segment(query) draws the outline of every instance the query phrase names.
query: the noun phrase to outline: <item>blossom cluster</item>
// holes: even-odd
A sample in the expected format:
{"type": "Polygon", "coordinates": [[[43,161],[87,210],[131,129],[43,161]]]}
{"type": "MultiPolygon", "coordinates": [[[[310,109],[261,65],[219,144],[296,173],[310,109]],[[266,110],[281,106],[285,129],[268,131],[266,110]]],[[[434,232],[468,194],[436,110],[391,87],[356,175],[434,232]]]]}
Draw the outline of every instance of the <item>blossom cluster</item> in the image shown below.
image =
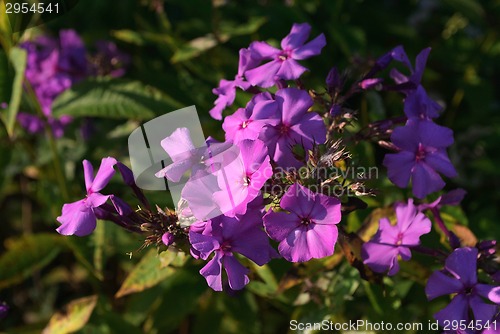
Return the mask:
{"type": "Polygon", "coordinates": [[[166,135],[160,143],[172,162],[155,173],[156,177],[165,178],[169,185],[182,188],[175,210],[156,208],[156,212],[134,181],[134,175],[126,166],[110,157],[103,159],[95,178],[90,163],[84,160],[84,171],[87,194],[84,199],[63,206],[58,233],[83,236],[91,233],[98,219],[109,220],[131,231],[145,235],[145,246],[153,245],[183,250],[203,264],[200,273],[215,291],[243,289],[249,282],[248,260],[261,266],[278,257],[290,262],[302,262],[331,256],[341,235],[349,239],[341,220],[350,212],[368,207],[359,197],[376,194],[369,190],[360,190],[368,180],[360,176],[334,172],[352,164],[352,157],[342,139],[346,128],[356,120],[356,112],[347,107],[352,96],[370,89],[398,91],[403,95],[404,116],[371,123],[353,136],[355,140],[373,141],[390,150],[383,161],[388,179],[401,188],[407,188],[411,179],[413,198],[392,204],[394,214],[380,219],[376,234],[362,245],[360,264],[375,274],[396,275],[400,270],[399,260],[410,261],[413,252],[420,252],[443,262],[445,269],[432,273],[425,290],[429,299],[456,294],[450,304],[434,316],[440,321],[461,319],[491,320],[499,310],[500,299],[497,286],[481,282],[476,273],[485,271],[493,282],[500,280],[495,260],[495,241],[484,241],[473,247],[464,247],[458,237],[447,227],[440,214],[442,206],[459,205],[466,192],[460,189],[450,191],[431,202],[423,200],[429,195],[443,189],[446,184],[441,176],[453,177],[457,174],[445,150],[454,143],[452,130],[434,123],[443,108],[420,85],[430,48],[420,52],[413,67],[402,47],[397,47],[375,61],[369,70],[346,89],[348,78],[335,67],[327,75],[324,92],[304,89],[303,74],[309,71],[301,61],[320,54],[327,41],[322,33],[308,42],[312,27],[304,23],[294,25],[278,47],[259,40],[240,50],[238,71],[233,80],[222,80],[213,91],[217,98],[209,114],[221,122],[226,137],[223,143],[208,137],[203,147],[195,147],[188,128],[181,127],[166,135]],[[118,197],[101,193],[115,172],[116,167],[124,180],[142,204],[136,211],[118,197]],[[423,247],[422,242],[434,227],[447,237],[451,251],[423,247]],[[231,109],[239,90],[254,94],[245,107],[231,109]],[[393,83],[387,84],[382,72],[394,63],[401,63],[410,72],[406,76],[393,67],[388,74],[393,83]],[[355,195],[331,195],[330,187],[356,189],[355,195]]]}
{"type": "Polygon", "coordinates": [[[64,127],[71,122],[71,117],[63,116],[56,118],[52,116],[52,105],[56,97],[79,81],[92,76],[103,75],[109,75],[113,77],[118,77],[124,75],[124,67],[129,61],[129,57],[117,49],[114,43],[100,40],[96,45],[95,52],[89,53],[79,35],[73,30],[61,30],[58,38],[43,35],[32,41],[23,42],[20,46],[27,51],[27,63],[25,77],[29,83],[37,99],[44,117],[24,112],[19,112],[18,121],[29,133],[38,133],[43,130],[46,119],[56,137],[61,137],[64,132],[64,127]]]}

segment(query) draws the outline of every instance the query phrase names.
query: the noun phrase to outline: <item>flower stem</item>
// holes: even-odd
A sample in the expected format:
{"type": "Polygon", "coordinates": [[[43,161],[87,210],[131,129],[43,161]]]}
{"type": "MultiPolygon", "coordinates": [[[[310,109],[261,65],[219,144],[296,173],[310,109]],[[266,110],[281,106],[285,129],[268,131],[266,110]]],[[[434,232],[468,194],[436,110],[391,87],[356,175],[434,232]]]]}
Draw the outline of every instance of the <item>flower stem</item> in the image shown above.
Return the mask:
{"type": "Polygon", "coordinates": [[[431,211],[434,216],[436,222],[440,229],[441,229],[448,239],[450,243],[450,245],[453,249],[461,247],[460,246],[460,241],[456,235],[447,228],[442,218],[438,209],[439,208],[433,207],[435,208],[431,208],[431,211]]]}

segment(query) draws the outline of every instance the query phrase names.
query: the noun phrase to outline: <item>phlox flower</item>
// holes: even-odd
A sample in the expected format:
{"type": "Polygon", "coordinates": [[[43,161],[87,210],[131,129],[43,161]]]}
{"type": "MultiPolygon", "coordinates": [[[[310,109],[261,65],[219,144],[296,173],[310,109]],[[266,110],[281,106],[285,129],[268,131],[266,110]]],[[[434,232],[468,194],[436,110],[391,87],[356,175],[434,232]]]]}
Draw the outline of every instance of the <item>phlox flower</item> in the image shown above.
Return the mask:
{"type": "Polygon", "coordinates": [[[397,224],[392,226],[388,218],[382,218],[379,223],[379,228],[374,237],[363,245],[362,252],[362,256],[364,263],[370,267],[373,271],[381,273],[388,271],[388,275],[393,276],[399,271],[398,256],[407,262],[411,257],[411,247],[419,245],[421,236],[430,232],[431,228],[431,221],[413,205],[413,199],[409,199],[408,204],[400,204],[395,207],[397,224]]]}
{"type": "Polygon", "coordinates": [[[264,226],[266,231],[271,238],[279,243],[278,251],[285,259],[291,262],[304,262],[314,258],[322,258],[333,254],[338,235],[337,224],[341,221],[340,202],[337,198],[313,192],[300,184],[294,183],[286,192],[280,202],[280,207],[288,212],[276,212],[271,209],[264,215],[264,226]]]}
{"type": "Polygon", "coordinates": [[[457,173],[455,169],[447,155],[446,148],[453,143],[453,133],[451,129],[437,125],[429,120],[425,121],[419,121],[416,120],[408,122],[405,126],[396,128],[391,135],[391,140],[401,151],[397,153],[387,154],[384,159],[383,164],[387,167],[389,179],[396,185],[401,188],[406,188],[411,177],[413,189],[413,194],[419,198],[423,198],[433,192],[441,190],[445,184],[438,172],[448,177],[455,177],[457,173]]]}
{"type": "Polygon", "coordinates": [[[303,60],[320,54],[322,49],[326,44],[325,35],[321,34],[311,41],[306,43],[311,31],[311,26],[306,23],[293,25],[290,32],[281,42],[281,49],[278,49],[265,42],[257,41],[252,43],[249,48],[252,53],[252,57],[260,61],[267,60],[272,60],[262,65],[246,71],[245,76],[252,85],[267,88],[273,86],[277,80],[296,80],[308,69],[298,63],[297,60],[303,60]]]}
{"type": "Polygon", "coordinates": [[[292,146],[296,144],[302,145],[306,149],[312,149],[314,144],[321,144],[325,142],[326,138],[326,128],[322,119],[317,113],[307,111],[313,104],[313,100],[306,91],[301,90],[294,88],[286,88],[278,91],[275,97],[279,107],[278,121],[273,125],[267,125],[259,137],[268,147],[270,157],[280,166],[285,167],[299,167],[303,164],[296,159],[292,151],[292,146]]]}
{"type": "Polygon", "coordinates": [[[115,173],[114,166],[117,162],[113,157],[102,158],[102,162],[94,178],[93,168],[90,162],[86,160],[83,161],[84,172],[87,194],[84,199],[71,203],[63,205],[61,216],[57,217],[57,221],[61,223],[61,227],[57,228],[57,232],[63,235],[71,235],[84,236],[92,233],[96,226],[96,210],[109,199],[115,200],[115,198],[109,198],[114,195],[104,195],[99,192],[104,188],[115,173]]]}
{"type": "Polygon", "coordinates": [[[206,222],[198,222],[190,226],[189,239],[192,248],[191,252],[194,257],[206,260],[213,254],[209,262],[200,270],[200,274],[204,276],[209,286],[216,291],[223,291],[223,278],[222,270],[226,271],[229,287],[234,290],[239,290],[249,283],[248,275],[249,270],[236,259],[235,254],[241,254],[259,265],[264,265],[276,256],[276,252],[269,244],[269,240],[262,228],[262,220],[253,214],[232,218],[220,216],[206,222]]]}
{"type": "Polygon", "coordinates": [[[463,320],[467,321],[472,320],[468,313],[470,308],[476,321],[480,320],[483,324],[491,320],[497,313],[499,309],[498,304],[500,304],[500,287],[496,287],[478,282],[477,271],[477,265],[478,249],[466,247],[455,249],[446,260],[444,270],[440,271],[435,271],[430,277],[427,283],[425,291],[429,300],[445,295],[456,294],[448,305],[433,316],[437,319],[442,326],[444,321],[463,320]]]}

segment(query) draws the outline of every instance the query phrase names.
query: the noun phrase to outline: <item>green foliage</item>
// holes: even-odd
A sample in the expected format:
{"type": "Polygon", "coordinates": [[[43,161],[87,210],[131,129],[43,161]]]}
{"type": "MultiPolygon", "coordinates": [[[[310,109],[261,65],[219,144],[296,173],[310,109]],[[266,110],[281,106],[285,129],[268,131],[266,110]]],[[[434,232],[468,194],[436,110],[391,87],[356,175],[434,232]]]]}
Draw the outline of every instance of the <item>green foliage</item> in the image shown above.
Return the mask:
{"type": "Polygon", "coordinates": [[[90,79],[76,85],[63,93],[54,101],[53,108],[53,113],[55,116],[68,115],[76,117],[99,117],[119,119],[134,119],[143,120],[152,118],[161,111],[175,110],[181,106],[178,102],[168,96],[157,89],[149,86],[145,86],[139,82],[119,79],[90,79]]]}

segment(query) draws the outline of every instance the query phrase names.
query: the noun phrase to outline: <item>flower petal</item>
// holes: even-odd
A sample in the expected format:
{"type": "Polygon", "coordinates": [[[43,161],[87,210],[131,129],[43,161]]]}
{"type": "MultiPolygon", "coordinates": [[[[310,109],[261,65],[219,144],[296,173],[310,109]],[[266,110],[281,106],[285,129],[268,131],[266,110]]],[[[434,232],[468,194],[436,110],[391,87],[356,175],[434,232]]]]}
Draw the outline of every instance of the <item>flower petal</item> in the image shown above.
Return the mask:
{"type": "Polygon", "coordinates": [[[102,159],[101,164],[94,179],[92,183],[91,190],[94,192],[98,192],[104,188],[108,183],[113,176],[115,172],[114,167],[117,162],[115,158],[109,157],[102,159]]]}
{"type": "Polygon", "coordinates": [[[435,314],[434,313],[434,318],[439,321],[440,325],[444,327],[444,321],[451,321],[455,320],[457,321],[464,320],[469,321],[468,310],[468,305],[467,298],[461,294],[457,294],[447,306],[443,309],[435,314]]]}
{"type": "Polygon", "coordinates": [[[281,40],[281,46],[283,50],[293,50],[303,45],[309,36],[310,35],[311,27],[308,23],[295,23],[292,27],[290,33],[286,37],[281,40]]]}
{"type": "Polygon", "coordinates": [[[326,44],[326,39],[324,35],[325,34],[321,34],[309,42],[302,46],[292,52],[292,57],[295,59],[300,60],[308,58],[313,56],[320,55],[321,51],[326,44]]]}
{"type": "Polygon", "coordinates": [[[445,268],[458,279],[466,286],[474,286],[477,282],[477,260],[478,250],[474,248],[465,247],[456,249],[453,253],[449,255],[445,262],[445,268]]]}
{"type": "Polygon", "coordinates": [[[290,214],[283,212],[273,212],[271,208],[263,217],[264,226],[267,233],[273,240],[280,242],[286,238],[293,230],[300,226],[300,218],[296,215],[292,213],[290,214]]]}
{"type": "Polygon", "coordinates": [[[223,291],[222,284],[222,264],[221,262],[223,257],[222,252],[216,252],[215,256],[199,271],[201,275],[205,277],[206,280],[209,287],[216,291],[223,291]]]}
{"type": "Polygon", "coordinates": [[[234,290],[239,290],[243,289],[245,285],[249,284],[249,279],[247,275],[249,272],[248,268],[244,267],[240,262],[236,260],[234,256],[230,255],[225,255],[222,259],[225,271],[226,271],[230,287],[234,290]]]}
{"type": "Polygon", "coordinates": [[[460,292],[463,288],[463,284],[458,280],[447,275],[440,271],[435,271],[429,278],[426,285],[425,290],[428,299],[431,300],[437,297],[450,294],[460,292]]]}

